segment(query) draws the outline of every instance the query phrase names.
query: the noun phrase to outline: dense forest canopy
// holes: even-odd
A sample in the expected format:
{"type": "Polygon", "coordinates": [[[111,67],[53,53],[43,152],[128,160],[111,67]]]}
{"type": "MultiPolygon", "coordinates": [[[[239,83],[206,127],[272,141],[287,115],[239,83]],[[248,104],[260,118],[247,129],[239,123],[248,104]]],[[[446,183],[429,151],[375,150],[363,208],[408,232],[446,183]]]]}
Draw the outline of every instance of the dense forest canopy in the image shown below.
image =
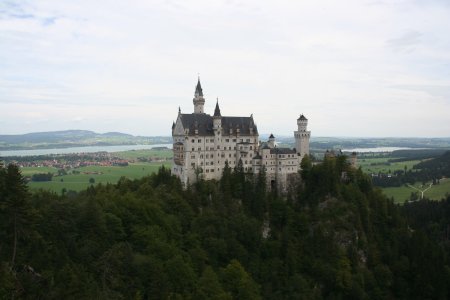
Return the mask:
{"type": "Polygon", "coordinates": [[[373,186],[369,177],[348,164],[344,156],[335,158],[326,158],[322,164],[313,165],[308,158],[303,160],[301,175],[287,195],[281,196],[275,191],[268,191],[264,172],[255,177],[245,173],[241,168],[225,168],[221,181],[199,181],[183,191],[180,181],[162,167],[157,174],[134,181],[123,178],[116,184],[94,186],[76,195],[59,195],[44,191],[29,193],[18,168],[14,165],[0,166],[0,298],[29,299],[387,299],[448,299],[450,286],[449,243],[450,197],[441,202],[418,201],[401,207],[396,205],[373,186]]]}

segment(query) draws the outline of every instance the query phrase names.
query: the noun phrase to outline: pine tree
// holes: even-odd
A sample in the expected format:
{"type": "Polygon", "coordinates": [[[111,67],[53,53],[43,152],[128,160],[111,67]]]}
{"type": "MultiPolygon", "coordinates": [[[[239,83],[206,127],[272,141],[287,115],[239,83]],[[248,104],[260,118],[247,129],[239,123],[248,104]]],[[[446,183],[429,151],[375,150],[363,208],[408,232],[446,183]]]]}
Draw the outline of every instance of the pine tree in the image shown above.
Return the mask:
{"type": "Polygon", "coordinates": [[[7,166],[5,177],[4,197],[2,201],[3,210],[5,214],[5,227],[8,237],[11,238],[11,266],[14,267],[17,253],[19,238],[24,233],[29,222],[30,210],[28,199],[28,192],[25,180],[22,176],[18,167],[12,163],[7,166]]]}

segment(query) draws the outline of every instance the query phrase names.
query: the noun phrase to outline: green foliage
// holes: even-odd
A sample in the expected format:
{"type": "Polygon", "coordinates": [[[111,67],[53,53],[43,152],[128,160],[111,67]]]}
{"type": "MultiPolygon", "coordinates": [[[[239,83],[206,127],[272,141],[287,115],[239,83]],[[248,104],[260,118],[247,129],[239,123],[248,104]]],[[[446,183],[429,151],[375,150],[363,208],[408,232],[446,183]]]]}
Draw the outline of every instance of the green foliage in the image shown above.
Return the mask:
{"type": "Polygon", "coordinates": [[[33,299],[355,299],[444,299],[449,297],[450,276],[448,236],[450,199],[437,205],[421,201],[398,207],[372,186],[370,178],[350,166],[344,158],[327,158],[324,163],[313,165],[307,156],[302,162],[301,179],[296,183],[297,191],[287,199],[267,189],[264,169],[257,177],[245,173],[239,165],[233,170],[226,165],[220,182],[201,180],[183,191],[179,180],[163,167],[155,174],[134,181],[123,177],[115,184],[101,184],[90,187],[76,195],[59,195],[46,191],[37,191],[30,195],[19,171],[15,166],[0,167],[0,298],[33,299]]]}

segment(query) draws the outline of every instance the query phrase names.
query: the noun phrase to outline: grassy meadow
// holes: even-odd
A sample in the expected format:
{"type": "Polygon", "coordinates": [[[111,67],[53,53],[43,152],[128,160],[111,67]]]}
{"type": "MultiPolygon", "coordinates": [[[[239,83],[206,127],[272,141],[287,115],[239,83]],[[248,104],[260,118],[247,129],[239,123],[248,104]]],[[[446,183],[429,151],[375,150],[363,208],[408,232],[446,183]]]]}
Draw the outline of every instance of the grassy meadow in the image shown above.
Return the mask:
{"type": "MultiPolygon", "coordinates": [[[[408,186],[402,186],[400,187],[391,187],[382,189],[385,194],[389,197],[393,197],[396,203],[403,203],[408,200],[412,192],[418,192],[420,198],[421,193],[414,189],[408,186]]],[[[424,197],[428,198],[432,200],[440,200],[444,198],[447,193],[450,193],[450,178],[440,180],[440,184],[432,186],[431,188],[424,192],[424,197]]],[[[417,183],[413,186],[423,191],[429,185],[425,185],[423,188],[421,183],[417,183]]]]}
{"type": "MultiPolygon", "coordinates": [[[[79,191],[85,189],[91,185],[89,181],[92,177],[96,182],[93,184],[104,183],[115,183],[123,176],[132,179],[137,179],[151,174],[155,172],[163,165],[170,167],[170,163],[132,163],[125,167],[115,166],[91,166],[78,168],[75,170],[81,172],[78,174],[71,174],[60,176],[53,176],[52,181],[44,182],[29,182],[30,189],[45,189],[60,193],[64,188],[67,190],[79,191]]],[[[58,170],[55,168],[23,168],[22,173],[26,176],[30,176],[35,173],[45,173],[50,172],[56,175],[58,170]]]]}
{"type": "Polygon", "coordinates": [[[399,162],[389,162],[390,157],[386,157],[384,158],[364,158],[358,159],[358,166],[361,166],[362,170],[366,173],[370,174],[371,173],[389,173],[389,169],[392,174],[395,170],[404,170],[406,165],[407,170],[413,169],[413,166],[421,162],[420,160],[414,160],[399,162]]]}
{"type": "MultiPolygon", "coordinates": [[[[380,172],[383,173],[388,174],[390,169],[392,175],[396,170],[400,170],[404,171],[406,165],[406,170],[411,170],[413,166],[421,162],[421,160],[413,160],[398,162],[389,162],[390,156],[373,158],[368,157],[358,158],[358,166],[360,166],[365,173],[369,174],[374,173],[376,174],[380,172]]],[[[396,187],[382,188],[383,192],[389,197],[392,197],[396,203],[403,203],[409,199],[412,192],[418,192],[417,190],[407,186],[402,186],[400,187],[396,187]]],[[[434,200],[440,200],[445,197],[446,193],[450,193],[450,179],[443,179],[439,185],[434,185],[424,193],[424,197],[434,200]]],[[[428,188],[429,183],[422,187],[422,183],[416,182],[413,186],[423,191],[427,186],[428,188]]]]}
{"type": "Polygon", "coordinates": [[[67,170],[68,174],[61,176],[57,176],[58,172],[58,168],[48,167],[28,167],[20,168],[24,176],[31,176],[38,173],[54,173],[52,181],[44,182],[36,182],[30,181],[28,184],[31,190],[36,189],[44,189],[53,191],[57,193],[61,193],[63,189],[76,191],[80,191],[85,189],[91,185],[90,181],[91,177],[95,180],[94,184],[103,183],[115,183],[123,176],[132,179],[138,179],[156,172],[163,165],[170,168],[171,164],[170,159],[172,156],[172,150],[133,150],[114,153],[115,156],[125,159],[132,160],[136,160],[139,158],[147,158],[167,160],[162,162],[137,162],[131,163],[127,166],[92,166],[82,167],[71,170],[67,170]]]}

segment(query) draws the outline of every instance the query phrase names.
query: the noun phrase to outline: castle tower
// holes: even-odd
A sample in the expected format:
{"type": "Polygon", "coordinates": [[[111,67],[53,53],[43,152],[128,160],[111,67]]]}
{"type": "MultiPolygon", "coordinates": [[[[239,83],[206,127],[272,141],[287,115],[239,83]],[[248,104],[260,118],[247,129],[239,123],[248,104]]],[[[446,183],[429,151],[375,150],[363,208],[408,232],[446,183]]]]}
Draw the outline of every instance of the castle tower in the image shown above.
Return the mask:
{"type": "Polygon", "coordinates": [[[218,98],[217,100],[213,117],[213,126],[216,137],[221,131],[221,119],[222,119],[220,110],[218,102],[218,98]]]}
{"type": "Polygon", "coordinates": [[[202,88],[200,83],[200,79],[198,77],[198,82],[195,90],[195,94],[193,99],[194,109],[194,113],[197,114],[203,114],[204,112],[204,108],[205,100],[203,96],[202,88]]]}
{"type": "Polygon", "coordinates": [[[294,132],[296,147],[296,151],[300,161],[305,155],[305,154],[309,155],[309,149],[310,131],[307,131],[307,127],[308,121],[306,117],[305,117],[302,113],[298,119],[297,118],[298,131],[294,132]]]}
{"type": "Polygon", "coordinates": [[[354,168],[357,168],[357,154],[356,152],[352,152],[350,159],[351,166],[354,168]]]}
{"type": "Polygon", "coordinates": [[[269,148],[275,148],[275,138],[273,134],[272,133],[269,137],[269,139],[268,144],[269,148]]]}

